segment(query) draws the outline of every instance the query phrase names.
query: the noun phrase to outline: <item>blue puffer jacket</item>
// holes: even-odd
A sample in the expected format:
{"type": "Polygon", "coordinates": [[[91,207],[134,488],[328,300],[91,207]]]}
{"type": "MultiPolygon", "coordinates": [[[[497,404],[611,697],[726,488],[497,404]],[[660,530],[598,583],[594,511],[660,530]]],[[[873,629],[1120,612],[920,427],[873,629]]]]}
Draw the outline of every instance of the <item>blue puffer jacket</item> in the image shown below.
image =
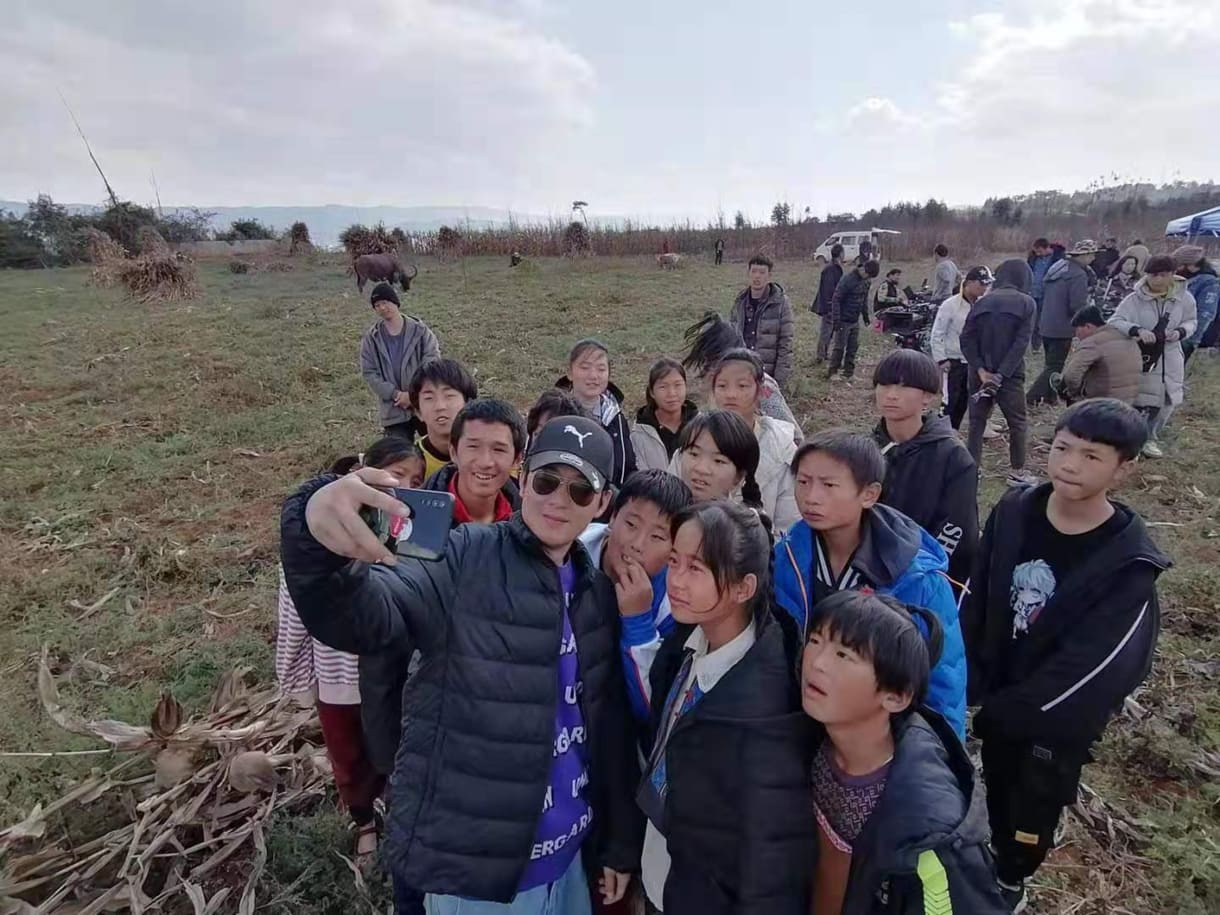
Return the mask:
{"type": "Polygon", "coordinates": [[[1210,267],[1196,274],[1188,281],[1187,290],[1195,299],[1197,311],[1197,328],[1187,341],[1194,345],[1198,345],[1217,316],[1217,312],[1220,307],[1220,280],[1210,267]]]}
{"type": "MultiPolygon", "coordinates": [[[[907,516],[879,503],[864,514],[862,539],[850,565],[859,572],[865,584],[904,603],[922,607],[936,614],[945,633],[941,657],[932,671],[926,704],[946,718],[958,735],[964,738],[965,724],[967,666],[957,607],[947,575],[948,559],[941,545],[907,516]]],[[[795,524],[774,550],[774,589],[776,601],[795,619],[804,634],[813,595],[812,575],[815,558],[814,531],[804,522],[795,524]]]]}

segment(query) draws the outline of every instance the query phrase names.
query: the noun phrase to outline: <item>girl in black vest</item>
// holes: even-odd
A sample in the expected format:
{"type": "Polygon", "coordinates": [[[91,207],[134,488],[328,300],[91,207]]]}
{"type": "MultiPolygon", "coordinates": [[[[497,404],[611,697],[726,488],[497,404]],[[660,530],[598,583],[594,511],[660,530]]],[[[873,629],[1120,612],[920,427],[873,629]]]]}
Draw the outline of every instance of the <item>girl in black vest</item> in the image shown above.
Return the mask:
{"type": "Polygon", "coordinates": [[[675,516],[672,525],[674,540],[666,583],[676,627],[658,647],[649,672],[650,752],[638,799],[649,820],[642,865],[644,889],[652,909],[676,915],[751,912],[807,914],[815,841],[809,810],[809,732],[800,712],[795,676],[781,627],[770,613],[770,536],[757,511],[725,501],[698,503],[675,516]]]}

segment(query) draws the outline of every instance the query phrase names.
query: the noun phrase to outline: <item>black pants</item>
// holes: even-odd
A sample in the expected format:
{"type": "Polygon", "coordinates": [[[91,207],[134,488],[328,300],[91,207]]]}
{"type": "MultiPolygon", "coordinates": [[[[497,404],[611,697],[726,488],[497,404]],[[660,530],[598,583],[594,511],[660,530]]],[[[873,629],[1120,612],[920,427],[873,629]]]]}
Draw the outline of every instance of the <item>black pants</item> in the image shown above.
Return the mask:
{"type": "Polygon", "coordinates": [[[982,746],[983,775],[998,876],[1005,884],[1016,885],[1033,875],[1054,845],[1054,835],[1064,807],[1075,802],[1083,764],[1089,760],[1087,752],[1034,744],[984,739],[982,746]]]}
{"type": "Polygon", "coordinates": [[[951,360],[947,377],[947,393],[946,414],[949,416],[953,430],[959,430],[969,405],[968,370],[966,363],[961,361],[951,360]]]}
{"type": "Polygon", "coordinates": [[[828,376],[838,372],[841,366],[844,377],[851,378],[854,372],[859,342],[860,323],[856,321],[849,325],[840,323],[834,327],[830,366],[828,370],[828,376]]]}
{"type": "Polygon", "coordinates": [[[415,416],[405,422],[386,426],[384,426],[384,436],[404,438],[414,443],[420,435],[426,434],[426,427],[415,416]]]}
{"type": "Polygon", "coordinates": [[[1045,365],[1041,373],[1031,386],[1026,395],[1027,403],[1031,405],[1044,401],[1049,404],[1055,404],[1059,398],[1050,385],[1050,375],[1062,372],[1071,347],[1072,338],[1049,338],[1042,338],[1045,365]]]}
{"type": "Polygon", "coordinates": [[[1042,347],[1042,339],[1038,329],[1039,327],[1043,309],[1043,301],[1040,297],[1035,300],[1036,306],[1036,313],[1030,341],[1030,350],[1037,351],[1042,347]]]}
{"type": "Polygon", "coordinates": [[[817,363],[825,362],[829,357],[831,344],[834,334],[834,327],[830,314],[821,314],[819,318],[819,330],[816,354],[817,363]]]}
{"type": "Polygon", "coordinates": [[[723,260],[723,250],[716,250],[715,252],[714,261],[715,265],[721,265],[723,260]]]}
{"type": "MultiPolygon", "coordinates": [[[[968,408],[969,424],[967,446],[978,467],[982,468],[982,451],[986,424],[994,406],[998,406],[1006,420],[1009,428],[1010,465],[1014,471],[1024,467],[1026,457],[1027,423],[1026,403],[1023,388],[1023,378],[1005,380],[995,397],[971,399],[968,408]]],[[[981,386],[976,371],[972,369],[968,371],[968,388],[972,396],[981,386]]]]}

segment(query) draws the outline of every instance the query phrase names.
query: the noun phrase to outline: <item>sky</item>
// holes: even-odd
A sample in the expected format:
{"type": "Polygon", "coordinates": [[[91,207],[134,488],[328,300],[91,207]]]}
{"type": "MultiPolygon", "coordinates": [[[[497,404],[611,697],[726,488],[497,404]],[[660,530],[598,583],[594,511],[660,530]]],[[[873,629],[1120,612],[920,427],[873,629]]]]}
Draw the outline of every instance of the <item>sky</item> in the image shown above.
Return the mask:
{"type": "Polygon", "coordinates": [[[63,202],[99,202],[105,193],[63,103],[70,104],[119,197],[153,202],[153,175],[164,205],[484,205],[529,214],[565,214],[574,199],[589,201],[591,214],[704,220],[741,211],[763,220],[778,199],[820,215],[933,196],[955,205],[1046,188],[1080,189],[1103,175],[1154,181],[1220,179],[1220,72],[1215,51],[1220,5],[1216,0],[944,0],[932,4],[877,0],[864,5],[775,0],[765,3],[548,0],[170,0],[8,0],[0,57],[0,199],[27,199],[42,191],[63,202]]]}

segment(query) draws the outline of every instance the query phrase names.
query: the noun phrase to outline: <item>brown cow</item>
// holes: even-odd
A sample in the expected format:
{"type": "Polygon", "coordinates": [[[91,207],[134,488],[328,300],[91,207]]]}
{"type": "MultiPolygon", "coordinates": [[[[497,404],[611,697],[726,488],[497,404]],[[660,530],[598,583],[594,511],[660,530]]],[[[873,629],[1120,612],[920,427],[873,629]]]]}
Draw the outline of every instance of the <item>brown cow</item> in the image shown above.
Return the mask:
{"type": "Polygon", "coordinates": [[[411,269],[409,274],[398,255],[383,253],[381,254],[367,254],[357,257],[353,263],[353,267],[357,280],[358,289],[362,292],[367,281],[388,282],[392,285],[396,281],[400,282],[404,291],[409,291],[411,282],[418,274],[418,267],[412,264],[411,269]]]}

